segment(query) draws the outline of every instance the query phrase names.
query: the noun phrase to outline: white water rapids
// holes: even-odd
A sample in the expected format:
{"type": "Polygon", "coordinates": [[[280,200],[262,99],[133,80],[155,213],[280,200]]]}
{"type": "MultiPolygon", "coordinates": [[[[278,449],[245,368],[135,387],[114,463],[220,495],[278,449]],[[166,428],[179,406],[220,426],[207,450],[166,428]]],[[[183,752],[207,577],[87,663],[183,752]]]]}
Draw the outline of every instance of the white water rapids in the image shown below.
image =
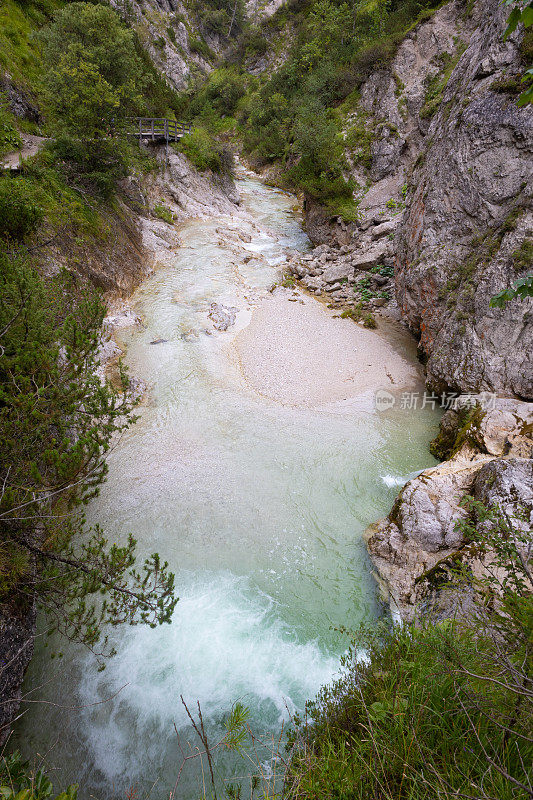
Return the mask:
{"type": "MultiPolygon", "coordinates": [[[[247,390],[230,346],[235,332],[204,334],[210,302],[238,307],[237,329],[246,325],[255,302],[277,278],[285,252],[309,247],[291,197],[248,177],[237,182],[249,217],[190,221],[181,230],[182,246],[137,289],[132,301],[146,326],[121,334],[130,370],[150,385],[137,422],[109,454],[109,479],[89,510],[90,523],[101,523],[110,541],[120,541],[132,531],[143,555],[158,550],[175,571],[179,601],[172,624],[156,628],[124,628],[113,631],[118,655],[99,673],[93,657],[80,648],[55,642],[46,648],[41,638],[25,686],[31,701],[17,730],[17,742],[27,753],[44,755],[58,787],[79,781],[81,797],[124,798],[132,785],[141,799],[156,782],[150,797],[167,797],[180,766],[174,724],[183,740],[193,740],[180,695],[192,706],[199,701],[209,730],[216,740],[233,703],[239,700],[250,708],[250,725],[258,732],[273,732],[334,676],[348,640],[334,629],[372,621],[382,612],[361,534],[368,524],[387,513],[399,486],[414,472],[434,463],[426,447],[438,424],[438,412],[377,414],[369,405],[338,412],[284,406],[247,390]],[[220,232],[243,227],[253,235],[250,243],[221,240],[220,232]],[[50,661],[50,651],[63,648],[63,657],[50,661]]],[[[187,799],[200,796],[201,774],[198,762],[185,769],[176,796],[187,799]]],[[[227,756],[219,765],[222,773],[238,776],[251,770],[235,756],[227,756]]],[[[396,346],[413,362],[415,348],[399,337],[396,346]]]]}

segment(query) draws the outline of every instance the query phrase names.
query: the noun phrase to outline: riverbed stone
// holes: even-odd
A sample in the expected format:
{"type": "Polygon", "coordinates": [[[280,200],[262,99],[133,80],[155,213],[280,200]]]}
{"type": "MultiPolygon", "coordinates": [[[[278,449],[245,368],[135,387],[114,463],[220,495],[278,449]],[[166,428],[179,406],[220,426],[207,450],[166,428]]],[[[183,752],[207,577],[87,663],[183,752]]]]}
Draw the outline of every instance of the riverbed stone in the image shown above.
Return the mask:
{"type": "Polygon", "coordinates": [[[216,303],[212,303],[208,315],[213,322],[215,328],[220,331],[225,331],[230,327],[234,325],[236,320],[236,314],[239,309],[232,307],[227,307],[221,304],[216,303]]]}

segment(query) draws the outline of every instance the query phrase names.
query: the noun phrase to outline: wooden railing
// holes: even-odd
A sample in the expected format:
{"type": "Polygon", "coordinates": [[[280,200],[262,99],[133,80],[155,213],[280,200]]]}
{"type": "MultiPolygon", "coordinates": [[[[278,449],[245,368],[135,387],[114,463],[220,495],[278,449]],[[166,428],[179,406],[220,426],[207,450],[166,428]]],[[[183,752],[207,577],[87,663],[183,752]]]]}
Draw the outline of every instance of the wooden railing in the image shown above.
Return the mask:
{"type": "Polygon", "coordinates": [[[187,134],[191,133],[192,127],[189,123],[185,123],[165,118],[141,118],[128,118],[126,122],[126,132],[130,135],[134,135],[138,137],[140,142],[147,139],[153,141],[164,141],[167,143],[170,141],[177,141],[187,134]]]}

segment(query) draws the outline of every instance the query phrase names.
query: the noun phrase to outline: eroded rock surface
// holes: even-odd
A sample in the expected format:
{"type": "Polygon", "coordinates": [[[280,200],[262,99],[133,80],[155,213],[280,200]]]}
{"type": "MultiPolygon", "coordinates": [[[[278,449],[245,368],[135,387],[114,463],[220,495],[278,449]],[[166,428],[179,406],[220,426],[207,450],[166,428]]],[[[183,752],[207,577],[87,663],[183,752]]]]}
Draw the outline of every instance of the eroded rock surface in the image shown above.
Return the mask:
{"type": "Polygon", "coordinates": [[[305,208],[307,229],[314,244],[326,243],[355,268],[352,282],[358,281],[358,270],[394,264],[396,300],[403,318],[420,341],[420,354],[426,365],[428,386],[435,391],[479,392],[486,391],[533,400],[533,300],[513,301],[502,310],[489,307],[491,296],[531,271],[533,259],[533,107],[517,108],[515,87],[527,65],[522,30],[503,40],[508,9],[496,0],[479,0],[468,13],[462,2],[449,2],[407,35],[389,68],[374,71],[361,88],[361,100],[346,124],[347,142],[352,126],[372,134],[368,154],[364,152],[364,139],[346,152],[351,175],[362,188],[358,196],[361,219],[349,225],[330,215],[307,198],[305,208]]]}
{"type": "Polygon", "coordinates": [[[0,607],[0,696],[3,700],[0,704],[0,747],[4,744],[7,738],[16,713],[19,707],[22,693],[21,686],[25,672],[33,654],[35,633],[36,615],[36,606],[34,601],[29,601],[27,608],[18,608],[0,607]]]}
{"type": "MultiPolygon", "coordinates": [[[[438,616],[450,615],[458,598],[454,594],[436,593],[430,583],[421,577],[459,552],[465,543],[461,531],[457,529],[457,521],[467,517],[467,512],[460,504],[463,497],[468,494],[487,504],[496,504],[518,520],[516,509],[521,505],[526,508],[530,520],[524,524],[533,532],[533,404],[504,399],[497,402],[494,408],[487,411],[481,421],[474,420],[470,434],[464,436],[460,450],[451,458],[436,467],[426,470],[405,485],[388,517],[370,526],[366,535],[369,553],[379,576],[385,598],[390,600],[392,609],[405,621],[411,621],[422,611],[438,608],[438,616]]],[[[442,421],[448,432],[454,427],[455,439],[460,432],[461,417],[460,410],[464,400],[457,411],[449,412],[442,421]]]]}

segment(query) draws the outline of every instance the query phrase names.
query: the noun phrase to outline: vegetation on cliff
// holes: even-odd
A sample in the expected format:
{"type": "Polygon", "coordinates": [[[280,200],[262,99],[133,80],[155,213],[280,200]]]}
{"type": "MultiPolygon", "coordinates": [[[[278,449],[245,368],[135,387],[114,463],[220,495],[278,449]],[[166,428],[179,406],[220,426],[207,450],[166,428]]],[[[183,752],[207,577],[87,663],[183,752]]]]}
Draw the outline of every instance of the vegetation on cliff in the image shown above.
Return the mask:
{"type": "Polygon", "coordinates": [[[83,506],[95,495],[106,474],[105,454],[113,437],[134,422],[125,373],[117,390],[96,375],[100,330],[105,308],[97,293],[70,275],[62,273],[54,279],[44,280],[28,261],[24,248],[7,242],[0,253],[0,386],[0,415],[1,467],[0,518],[1,552],[0,603],[18,606],[30,602],[35,594],[54,620],[54,625],[70,636],[104,653],[107,639],[102,640],[102,623],[168,622],[174,607],[173,576],[154,554],[139,573],[135,568],[135,542],[131,537],[125,546],[110,545],[98,528],[91,533],[84,530],[83,506]]]}
{"type": "MultiPolygon", "coordinates": [[[[13,8],[5,32],[12,51],[12,77],[28,63],[21,85],[40,104],[46,132],[53,136],[38,156],[22,166],[17,175],[0,175],[0,559],[0,605],[23,610],[37,597],[54,627],[103,655],[109,652],[102,625],[122,622],[156,624],[169,621],[175,604],[172,574],[156,553],[136,567],[136,542],[131,538],[122,546],[108,542],[101,530],[86,531],[83,507],[96,493],[106,474],[105,455],[113,438],[135,421],[127,376],[121,369],[117,386],[96,375],[104,306],[101,294],[82,277],[76,248],[85,251],[97,241],[103,248],[109,238],[106,220],[117,181],[135,167],[144,170],[147,162],[121,136],[110,138],[114,116],[165,108],[172,94],[141,51],[134,35],[109,7],[85,3],[34,6],[31,2],[13,8]],[[45,277],[42,269],[50,264],[50,246],[64,250],[69,269],[45,277]]],[[[6,98],[2,103],[0,118],[2,151],[21,144],[17,121],[6,98]]]]}

